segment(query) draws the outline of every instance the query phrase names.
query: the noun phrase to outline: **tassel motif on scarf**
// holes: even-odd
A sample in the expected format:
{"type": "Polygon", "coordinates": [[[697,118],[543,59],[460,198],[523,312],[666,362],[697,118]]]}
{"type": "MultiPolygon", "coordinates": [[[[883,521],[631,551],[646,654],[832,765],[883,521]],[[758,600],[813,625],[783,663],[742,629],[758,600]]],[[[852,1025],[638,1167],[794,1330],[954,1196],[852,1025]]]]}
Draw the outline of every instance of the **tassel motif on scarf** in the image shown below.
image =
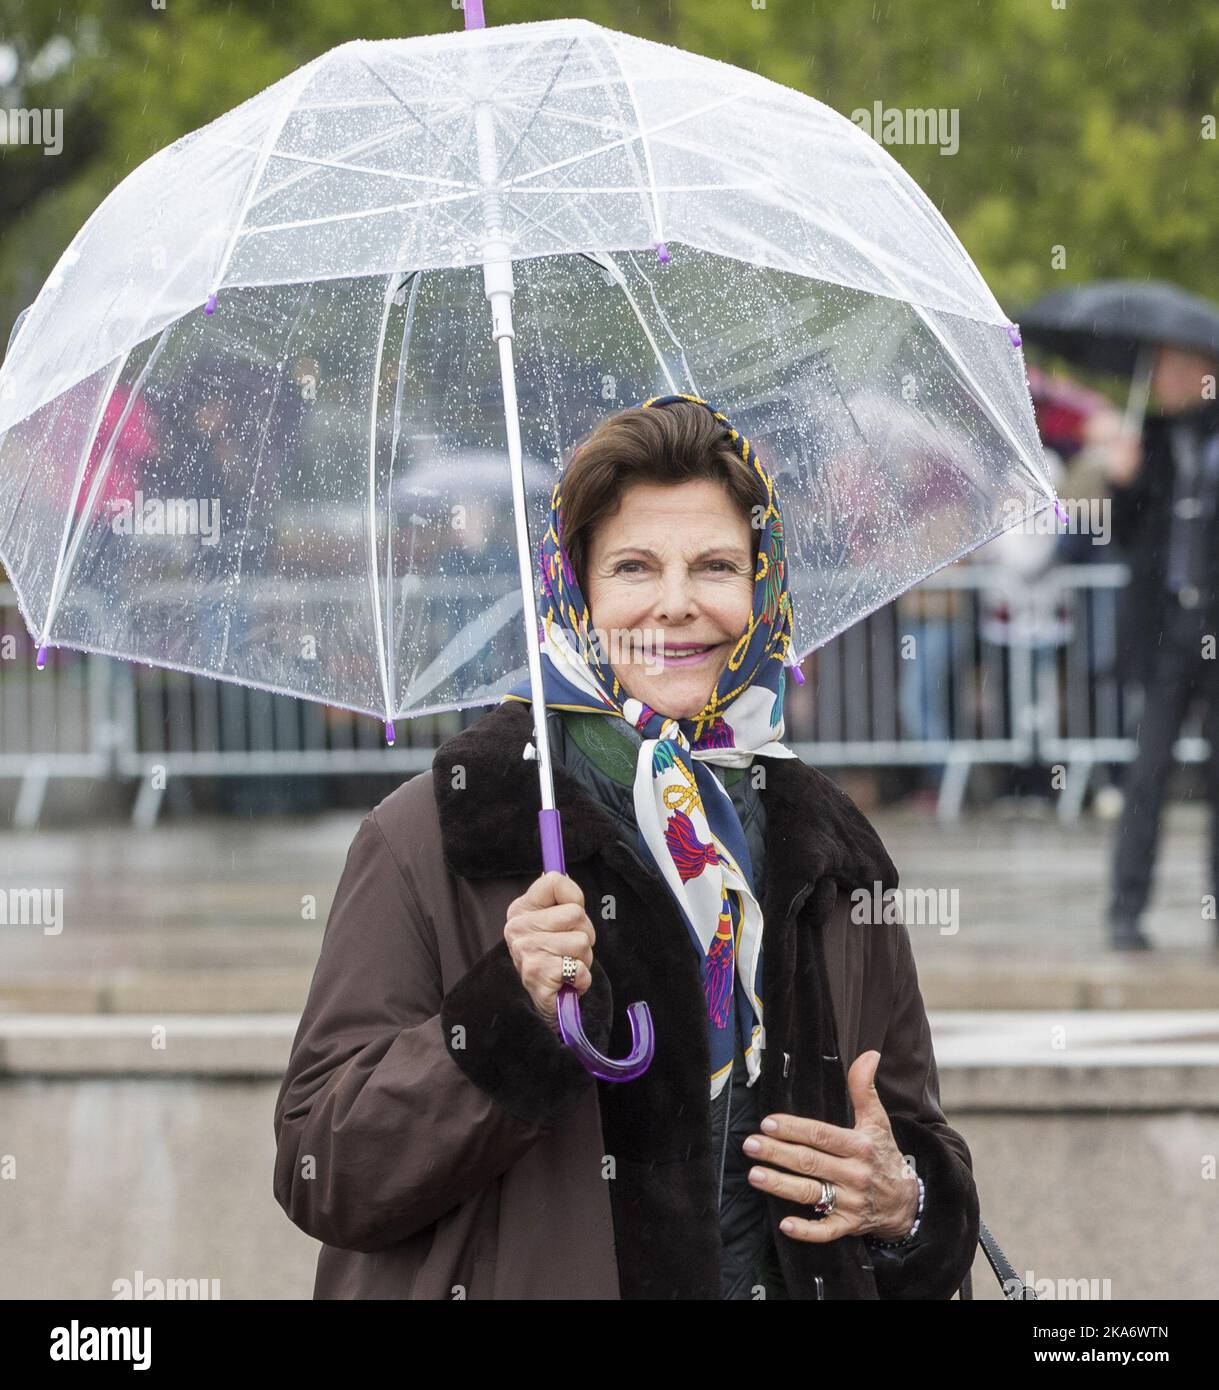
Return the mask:
{"type": "Polygon", "coordinates": [[[718,864],[719,857],[714,843],[703,844],[698,841],[691,818],[682,811],[675,811],[670,817],[665,830],[666,845],[683,882],[687,882],[701,873],[706,865],[718,864]]]}
{"type": "Polygon", "coordinates": [[[711,1025],[719,1029],[726,1029],[729,1025],[729,1008],[733,996],[734,952],[732,916],[725,898],[724,907],[719,916],[719,925],[708,956],[704,988],[711,1025]]]}

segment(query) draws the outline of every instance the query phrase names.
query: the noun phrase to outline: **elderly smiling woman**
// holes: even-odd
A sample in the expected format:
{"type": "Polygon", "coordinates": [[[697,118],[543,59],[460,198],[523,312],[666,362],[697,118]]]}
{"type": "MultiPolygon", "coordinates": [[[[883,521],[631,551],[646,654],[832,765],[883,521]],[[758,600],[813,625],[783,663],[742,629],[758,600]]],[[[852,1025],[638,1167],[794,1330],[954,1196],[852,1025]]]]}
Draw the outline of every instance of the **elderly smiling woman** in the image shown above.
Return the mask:
{"type": "Polygon", "coordinates": [[[275,1195],[293,1221],[321,1242],[315,1298],[950,1299],[971,1266],[980,1219],[969,1149],[942,1114],[932,1043],[906,927],[900,921],[858,922],[852,894],[897,887],[897,874],[876,833],[844,793],[782,745],[782,705],[791,616],[778,490],[756,454],[725,416],[697,397],[669,395],[604,419],[579,449],[554,491],[542,558],[543,669],[567,872],[539,875],[538,786],[524,757],[534,729],[527,683],[437,751],[431,772],[405,783],[365,817],[349,853],[276,1109],[275,1195]],[[586,1034],[603,1053],[629,1051],[625,1005],[646,998],[654,1018],[656,1057],[639,1080],[612,1083],[591,1078],[557,1034],[556,998],[566,974],[578,992],[586,1034]]]}

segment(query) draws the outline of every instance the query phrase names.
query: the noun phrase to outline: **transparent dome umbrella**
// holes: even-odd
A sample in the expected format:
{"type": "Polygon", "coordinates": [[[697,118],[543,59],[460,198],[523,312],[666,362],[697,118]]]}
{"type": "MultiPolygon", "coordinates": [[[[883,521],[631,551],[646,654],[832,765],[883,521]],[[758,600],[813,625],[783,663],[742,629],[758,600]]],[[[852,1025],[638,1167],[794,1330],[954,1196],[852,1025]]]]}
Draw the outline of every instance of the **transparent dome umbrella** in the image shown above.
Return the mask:
{"type": "MultiPolygon", "coordinates": [[[[0,371],[0,554],[41,654],[52,644],[184,670],[368,713],[386,721],[492,703],[527,674],[532,687],[543,867],[564,867],[543,708],[529,520],[539,535],[564,450],[606,414],[663,391],[696,393],[723,408],[757,448],[780,484],[794,612],[793,663],[922,579],[1054,499],[1036,434],[1017,335],[939,211],[880,146],[834,110],[751,72],[579,20],[558,20],[338,46],[139,166],[106,198],[76,235],[33,304],[0,371]]],[[[623,1062],[598,1057],[583,1038],[573,989],[559,999],[560,1030],[596,1075],[637,1076],[652,1051],[646,1006],[631,1006],[632,1052],[623,1062]]]]}

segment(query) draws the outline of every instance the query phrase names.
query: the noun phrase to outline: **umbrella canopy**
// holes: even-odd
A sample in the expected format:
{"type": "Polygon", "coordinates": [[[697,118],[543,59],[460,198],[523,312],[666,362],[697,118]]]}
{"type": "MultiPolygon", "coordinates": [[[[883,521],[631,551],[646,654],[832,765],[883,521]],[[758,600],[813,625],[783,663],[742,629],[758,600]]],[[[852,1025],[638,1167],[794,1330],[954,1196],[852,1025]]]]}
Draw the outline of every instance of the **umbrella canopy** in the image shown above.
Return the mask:
{"type": "Polygon", "coordinates": [[[1219,306],[1167,282],[1116,280],[1087,284],[1056,291],[1036,301],[1019,315],[1022,334],[1033,343],[1088,369],[1128,376],[1134,374],[1142,348],[1174,344],[1219,358],[1219,306]]]}
{"type": "MultiPolygon", "coordinates": [[[[564,869],[546,732],[528,519],[541,523],[565,448],[610,410],[656,394],[714,395],[766,462],[782,501],[796,660],[931,572],[1013,524],[1011,507],[1053,502],[1013,328],[937,210],[879,145],[832,109],[752,73],[581,21],[559,20],[396,41],[345,43],[144,163],[103,202],[61,257],[0,369],[0,552],[42,654],[51,642],[185,669],[383,715],[390,738],[395,717],[493,702],[528,673],[535,718],[544,868],[564,869]],[[465,520],[495,490],[475,460],[503,446],[513,508],[482,506],[473,537],[465,520]],[[545,489],[525,469],[526,456],[551,463],[545,489]],[[501,562],[515,549],[515,581],[501,562]]],[[[654,1043],[647,1006],[631,1004],[632,1051],[620,1061],[600,1056],[583,1035],[573,988],[558,997],[559,1032],[594,1074],[622,1082],[647,1069],[654,1043]]]]}
{"type": "MultiPolygon", "coordinates": [[[[508,430],[549,475],[526,486],[529,520],[540,525],[565,450],[609,411],[668,390],[714,396],[766,457],[784,497],[797,659],[1010,523],[1012,499],[1053,501],[1011,325],[939,212],[880,145],[826,105],[749,72],[576,19],[342,45],[146,161],[110,194],[73,240],[36,300],[0,372],[0,552],[37,639],[212,675],[392,718],[491,702],[527,672],[522,593],[504,588],[502,566],[445,568],[453,522],[485,486],[461,459],[505,447],[505,398],[486,275],[511,294],[516,374],[508,430]],[[151,451],[120,450],[131,408],[146,412],[151,451]],[[121,462],[131,504],[118,531],[107,476],[121,462]],[[409,495],[416,471],[448,491],[426,512],[409,495]]],[[[483,527],[491,554],[514,538],[504,509],[483,527]]]]}

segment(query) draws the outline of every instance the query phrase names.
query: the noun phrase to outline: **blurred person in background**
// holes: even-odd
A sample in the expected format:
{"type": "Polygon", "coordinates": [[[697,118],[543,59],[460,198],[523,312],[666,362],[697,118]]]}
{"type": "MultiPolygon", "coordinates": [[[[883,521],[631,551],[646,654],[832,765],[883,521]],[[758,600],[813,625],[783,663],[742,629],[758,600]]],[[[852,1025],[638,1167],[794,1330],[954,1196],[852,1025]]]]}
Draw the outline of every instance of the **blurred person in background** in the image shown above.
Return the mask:
{"type": "Polygon", "coordinates": [[[1205,779],[1211,810],[1210,891],[1219,893],[1219,704],[1214,650],[1219,616],[1219,547],[1216,543],[1216,502],[1219,495],[1219,403],[1215,400],[1219,361],[1190,350],[1165,345],[1158,350],[1151,388],[1158,409],[1147,415],[1140,435],[1127,429],[1117,412],[1099,414],[1090,422],[1089,443],[1102,454],[1111,490],[1113,536],[1126,554],[1132,572],[1118,620],[1118,660],[1120,673],[1142,686],[1143,706],[1136,730],[1137,750],[1124,782],[1124,804],[1114,844],[1108,923],[1111,942],[1117,949],[1150,949],[1139,922],[1150,896],[1164,794],[1173,764],[1173,752],[1180,728],[1195,699],[1204,700],[1203,734],[1211,744],[1205,779]]]}
{"type": "MultiPolygon", "coordinates": [[[[979,631],[981,639],[1009,652],[1014,648],[1027,648],[1038,690],[1046,682],[1057,681],[1057,653],[1073,634],[1070,615],[1061,591],[1050,595],[1038,584],[1059,560],[1062,544],[1072,536],[1052,506],[1003,532],[969,556],[970,563],[996,568],[997,582],[979,591],[979,631]]],[[[1018,803],[1028,796],[1047,804],[1051,796],[1051,769],[1035,762],[1006,768],[1006,793],[1002,799],[1018,803]]],[[[1062,460],[1055,450],[1046,446],[1044,454],[1055,492],[1061,491],[1066,475],[1062,460]]],[[[991,695],[1001,700],[1012,685],[1010,667],[999,691],[991,695]]],[[[1011,711],[1004,725],[1013,737],[1023,732],[1014,725],[1017,713],[1011,711]]]]}
{"type": "MultiPolygon", "coordinates": [[[[1064,478],[1057,490],[1091,517],[1101,514],[1101,533],[1080,528],[1059,536],[1056,559],[1059,566],[1106,565],[1116,562],[1111,525],[1111,487],[1106,466],[1110,452],[1104,442],[1113,430],[1113,407],[1104,397],[1088,392],[1096,403],[1079,422],[1073,439],[1060,438],[1054,443],[1065,464],[1064,478]]],[[[1130,691],[1118,676],[1115,615],[1120,591],[1102,584],[1092,587],[1082,584],[1075,589],[1075,612],[1080,618],[1071,639],[1077,649],[1071,659],[1083,664],[1094,732],[1101,737],[1118,737],[1127,726],[1126,708],[1130,691]]],[[[1127,768],[1124,762],[1102,762],[1095,765],[1090,803],[1093,815],[1109,822],[1120,816],[1123,801],[1121,784],[1127,768]]]]}
{"type": "MultiPolygon", "coordinates": [[[[957,590],[919,585],[899,597],[896,602],[899,653],[903,658],[898,662],[899,708],[903,736],[908,740],[938,744],[946,748],[953,736],[953,652],[952,629],[960,614],[964,596],[957,590]],[[912,648],[907,648],[907,638],[913,638],[912,648]]],[[[917,781],[907,797],[909,805],[931,809],[936,805],[945,765],[942,757],[932,755],[932,760],[916,770],[917,781]]]]}

